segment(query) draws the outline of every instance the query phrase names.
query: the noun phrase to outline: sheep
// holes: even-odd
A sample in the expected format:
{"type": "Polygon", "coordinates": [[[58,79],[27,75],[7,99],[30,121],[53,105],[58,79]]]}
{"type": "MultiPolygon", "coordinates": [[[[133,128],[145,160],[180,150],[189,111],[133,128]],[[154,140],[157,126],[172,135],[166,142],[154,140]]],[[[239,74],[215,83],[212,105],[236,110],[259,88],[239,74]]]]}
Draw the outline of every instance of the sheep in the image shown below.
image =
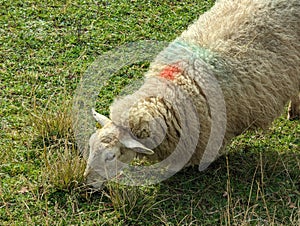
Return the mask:
{"type": "MultiPolygon", "coordinates": [[[[175,161],[182,160],[185,166],[196,165],[204,165],[200,170],[204,169],[219,156],[224,154],[226,145],[231,139],[249,129],[264,128],[268,127],[272,121],[282,113],[287,103],[292,100],[289,110],[289,118],[295,118],[300,115],[299,103],[300,79],[300,0],[218,0],[211,9],[202,15],[165,49],[154,60],[145,76],[145,81],[138,91],[133,94],[116,100],[110,108],[110,119],[93,110],[93,116],[103,126],[90,137],[89,145],[90,150],[85,173],[87,183],[100,189],[105,181],[121,174],[124,164],[128,163],[137,157],[145,157],[151,162],[163,161],[173,153],[179,143],[183,143],[177,155],[166,164],[166,168],[175,161]],[[216,132],[212,130],[213,124],[223,133],[221,143],[213,139],[216,132]],[[219,143],[207,151],[207,146],[212,136],[212,144],[219,143]],[[208,157],[204,161],[205,153],[208,157]],[[222,96],[217,92],[221,90],[222,96]],[[184,136],[184,141],[179,139],[184,136]]],[[[172,175],[181,168],[176,166],[168,176],[172,175]]]]}

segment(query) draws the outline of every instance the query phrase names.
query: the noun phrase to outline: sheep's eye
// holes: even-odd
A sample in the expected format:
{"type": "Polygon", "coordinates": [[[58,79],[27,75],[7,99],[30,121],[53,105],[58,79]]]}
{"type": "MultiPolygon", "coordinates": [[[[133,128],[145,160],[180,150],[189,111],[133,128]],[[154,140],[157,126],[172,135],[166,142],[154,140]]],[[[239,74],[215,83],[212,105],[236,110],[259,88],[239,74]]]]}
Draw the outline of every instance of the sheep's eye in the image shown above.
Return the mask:
{"type": "Polygon", "coordinates": [[[105,154],[105,161],[110,161],[114,160],[115,156],[116,157],[114,153],[111,153],[109,152],[105,154]]]}

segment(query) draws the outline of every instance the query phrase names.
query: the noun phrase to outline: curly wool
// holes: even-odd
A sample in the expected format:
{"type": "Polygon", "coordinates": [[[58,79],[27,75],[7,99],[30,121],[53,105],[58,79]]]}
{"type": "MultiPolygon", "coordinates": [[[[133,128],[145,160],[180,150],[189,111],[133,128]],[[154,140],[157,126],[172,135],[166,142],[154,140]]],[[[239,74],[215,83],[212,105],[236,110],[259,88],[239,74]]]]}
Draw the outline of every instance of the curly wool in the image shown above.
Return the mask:
{"type": "MultiPolygon", "coordinates": [[[[155,118],[159,117],[164,119],[167,129],[161,129],[161,133],[167,132],[164,142],[155,149],[156,154],[153,158],[161,160],[170,154],[178,141],[181,132],[180,121],[172,104],[162,98],[154,95],[159,91],[169,90],[170,94],[176,96],[176,87],[180,87],[188,93],[196,107],[201,128],[197,149],[189,163],[193,165],[199,163],[205,149],[211,129],[211,117],[210,108],[201,81],[202,77],[213,76],[217,79],[223,93],[226,106],[227,124],[223,147],[235,136],[251,128],[265,128],[277,117],[281,114],[288,101],[300,91],[300,0],[219,0],[212,9],[204,14],[179,37],[162,52],[150,66],[144,85],[134,94],[118,100],[111,107],[111,119],[118,125],[126,127],[130,126],[133,133],[139,138],[149,137],[151,132],[149,122],[155,118]],[[138,101],[133,108],[128,109],[128,104],[138,101]],[[124,112],[130,112],[129,120],[124,116],[124,112]],[[200,64],[195,65],[195,60],[199,60],[200,64]]],[[[185,100],[176,97],[180,102],[185,100]]],[[[188,111],[186,117],[190,117],[188,111]]]]}

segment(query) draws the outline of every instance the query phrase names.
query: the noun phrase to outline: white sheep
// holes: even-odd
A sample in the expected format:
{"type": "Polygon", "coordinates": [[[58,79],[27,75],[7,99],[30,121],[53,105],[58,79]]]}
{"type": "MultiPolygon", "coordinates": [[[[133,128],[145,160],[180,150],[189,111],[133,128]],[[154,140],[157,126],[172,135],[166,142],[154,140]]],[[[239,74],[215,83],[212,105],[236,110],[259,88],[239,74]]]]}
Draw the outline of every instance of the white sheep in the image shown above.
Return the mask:
{"type": "MultiPolygon", "coordinates": [[[[116,162],[121,161],[127,163],[139,155],[145,155],[152,161],[162,161],[173,152],[181,136],[185,135],[182,129],[184,119],[195,120],[195,125],[200,124],[200,134],[189,133],[184,143],[187,147],[180,150],[188,153],[192,156],[185,165],[199,165],[206,149],[211,131],[212,123],[212,109],[208,100],[205,80],[212,77],[216,79],[224,97],[226,112],[219,112],[226,115],[226,129],[222,143],[222,148],[218,149],[218,155],[222,154],[225,146],[231,139],[248,129],[265,128],[277,117],[282,113],[288,101],[292,99],[289,112],[291,118],[300,117],[300,99],[298,94],[300,89],[300,0],[219,0],[209,11],[204,14],[158,56],[151,65],[144,84],[136,93],[116,101],[111,107],[110,119],[93,111],[94,117],[103,127],[95,132],[90,139],[90,151],[86,170],[87,182],[95,187],[101,187],[104,181],[116,175],[121,168],[116,167],[116,162]],[[189,106],[182,110],[182,114],[178,113],[185,104],[184,95],[188,96],[196,111],[197,117],[192,114],[193,109],[189,106]],[[197,148],[189,151],[193,136],[197,138],[197,148]],[[170,99],[164,99],[164,95],[156,95],[163,92],[170,99]],[[105,171],[106,176],[100,173],[105,171]],[[153,120],[156,120],[153,127],[153,120]],[[166,135],[161,139],[162,134],[166,135]]],[[[191,125],[185,125],[189,131],[198,131],[193,129],[191,125]]]]}

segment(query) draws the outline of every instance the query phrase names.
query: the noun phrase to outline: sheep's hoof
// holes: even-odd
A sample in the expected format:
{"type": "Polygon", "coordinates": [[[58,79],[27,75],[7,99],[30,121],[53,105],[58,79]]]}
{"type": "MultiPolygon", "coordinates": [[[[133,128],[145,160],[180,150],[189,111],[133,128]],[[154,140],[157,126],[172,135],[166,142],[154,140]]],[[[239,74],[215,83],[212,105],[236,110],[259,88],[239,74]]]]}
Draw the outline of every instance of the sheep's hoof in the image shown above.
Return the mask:
{"type": "Polygon", "coordinates": [[[290,121],[296,120],[300,120],[300,112],[298,113],[291,112],[291,114],[289,111],[288,116],[288,120],[292,120],[290,121]]]}
{"type": "Polygon", "coordinates": [[[300,94],[298,95],[297,95],[291,98],[291,101],[289,105],[288,112],[288,119],[291,120],[300,120],[300,94]]]}
{"type": "Polygon", "coordinates": [[[300,120],[300,108],[294,108],[290,105],[289,109],[288,110],[288,118],[287,116],[288,120],[294,121],[292,120],[300,120]]]}

